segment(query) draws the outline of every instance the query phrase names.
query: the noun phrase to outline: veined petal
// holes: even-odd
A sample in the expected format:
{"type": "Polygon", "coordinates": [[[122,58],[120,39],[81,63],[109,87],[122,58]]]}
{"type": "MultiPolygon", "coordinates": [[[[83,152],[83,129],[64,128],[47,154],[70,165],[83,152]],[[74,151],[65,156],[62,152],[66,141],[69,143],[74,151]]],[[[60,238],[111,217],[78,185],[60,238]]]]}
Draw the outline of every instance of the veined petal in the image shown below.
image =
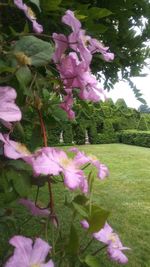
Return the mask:
{"type": "Polygon", "coordinates": [[[35,241],[32,251],[32,254],[30,258],[30,264],[33,265],[44,263],[45,260],[47,255],[51,248],[48,243],[43,240],[39,238],[38,237],[35,241]]]}
{"type": "Polygon", "coordinates": [[[81,24],[79,20],[74,16],[74,12],[70,11],[72,10],[67,10],[65,14],[62,18],[62,22],[71,27],[72,29],[73,30],[71,31],[78,32],[81,27],[81,24]]]}
{"type": "Polygon", "coordinates": [[[10,239],[9,243],[15,247],[14,255],[12,257],[11,256],[7,262],[6,261],[5,267],[21,267],[19,266],[25,267],[29,266],[30,261],[30,257],[32,250],[32,240],[29,238],[28,238],[21,236],[14,236],[14,237],[10,239]]]}

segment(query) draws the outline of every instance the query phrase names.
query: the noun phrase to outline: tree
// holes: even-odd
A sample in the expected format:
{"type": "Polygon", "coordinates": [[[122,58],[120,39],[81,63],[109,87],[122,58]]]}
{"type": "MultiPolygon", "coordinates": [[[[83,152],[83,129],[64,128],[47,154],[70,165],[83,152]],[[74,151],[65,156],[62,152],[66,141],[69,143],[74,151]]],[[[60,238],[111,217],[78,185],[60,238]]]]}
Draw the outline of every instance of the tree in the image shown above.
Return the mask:
{"type": "Polygon", "coordinates": [[[142,113],[150,113],[150,106],[149,108],[147,104],[141,104],[138,109],[139,112],[142,113]]]}

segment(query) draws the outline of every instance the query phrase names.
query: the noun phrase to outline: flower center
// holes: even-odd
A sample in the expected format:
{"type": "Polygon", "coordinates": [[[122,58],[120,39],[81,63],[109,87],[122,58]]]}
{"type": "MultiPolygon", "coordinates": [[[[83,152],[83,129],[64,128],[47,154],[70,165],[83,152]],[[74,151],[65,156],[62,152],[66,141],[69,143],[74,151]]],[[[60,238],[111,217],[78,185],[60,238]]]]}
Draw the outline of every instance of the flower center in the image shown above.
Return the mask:
{"type": "Polygon", "coordinates": [[[35,20],[36,19],[36,15],[35,14],[30,7],[28,7],[27,12],[28,16],[32,19],[35,20]]]}
{"type": "Polygon", "coordinates": [[[98,160],[96,156],[91,154],[90,156],[89,154],[90,159],[93,161],[94,161],[98,160]]]}
{"type": "Polygon", "coordinates": [[[64,159],[60,159],[62,160],[60,161],[62,166],[64,167],[68,167],[70,164],[72,160],[67,158],[62,158],[64,159]]]}
{"type": "Polygon", "coordinates": [[[40,267],[42,265],[38,264],[31,264],[30,267],[40,267]]]}
{"type": "Polygon", "coordinates": [[[17,143],[16,147],[16,151],[21,153],[25,155],[23,156],[27,156],[31,154],[30,152],[24,144],[18,143],[17,143]]]}
{"type": "Polygon", "coordinates": [[[115,233],[111,233],[113,234],[110,234],[109,238],[114,244],[116,242],[117,238],[116,234],[115,233]]]}

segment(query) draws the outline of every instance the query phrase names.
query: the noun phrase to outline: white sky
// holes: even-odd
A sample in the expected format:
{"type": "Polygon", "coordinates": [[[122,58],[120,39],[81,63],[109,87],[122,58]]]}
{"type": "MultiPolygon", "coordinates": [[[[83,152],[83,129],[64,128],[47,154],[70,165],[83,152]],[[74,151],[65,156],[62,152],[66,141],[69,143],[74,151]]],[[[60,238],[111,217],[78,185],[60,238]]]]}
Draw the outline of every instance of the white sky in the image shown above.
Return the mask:
{"type": "MultiPolygon", "coordinates": [[[[128,84],[129,83],[121,81],[114,86],[114,89],[110,90],[110,92],[107,92],[107,97],[108,97],[112,98],[115,103],[118,98],[123,98],[128,106],[131,107],[138,109],[138,108],[142,103],[136,99],[132,90],[128,84]]],[[[137,87],[141,92],[143,94],[142,99],[143,97],[146,101],[148,106],[150,107],[150,73],[145,77],[139,77],[133,78],[131,79],[137,87]]]]}

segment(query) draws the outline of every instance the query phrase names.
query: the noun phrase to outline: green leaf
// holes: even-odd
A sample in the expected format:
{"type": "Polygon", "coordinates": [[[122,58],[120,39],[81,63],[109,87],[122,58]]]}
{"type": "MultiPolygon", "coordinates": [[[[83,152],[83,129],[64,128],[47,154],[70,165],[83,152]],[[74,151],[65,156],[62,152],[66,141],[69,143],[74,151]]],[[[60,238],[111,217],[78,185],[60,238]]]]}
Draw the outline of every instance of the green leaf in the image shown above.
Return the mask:
{"type": "Polygon", "coordinates": [[[53,11],[58,9],[60,4],[62,1],[63,0],[41,0],[41,5],[44,10],[45,8],[45,11],[53,11]]]}
{"type": "Polygon", "coordinates": [[[30,2],[34,4],[38,7],[39,11],[41,11],[40,5],[40,1],[38,0],[29,0],[30,2]]]}
{"type": "Polygon", "coordinates": [[[14,54],[17,52],[22,52],[31,59],[31,65],[38,66],[42,66],[48,64],[50,61],[53,53],[53,49],[52,45],[48,42],[42,40],[36,37],[32,36],[24,36],[17,42],[14,48],[14,54]]]}
{"type": "Polygon", "coordinates": [[[9,166],[10,166],[17,170],[26,171],[32,171],[31,165],[30,167],[28,164],[21,160],[9,160],[8,165],[9,166]]]}
{"type": "Polygon", "coordinates": [[[88,11],[90,19],[92,18],[96,19],[100,19],[101,18],[106,17],[112,14],[113,13],[109,10],[105,8],[104,8],[93,7],[88,10],[88,11]]]}
{"type": "Polygon", "coordinates": [[[74,203],[72,203],[74,208],[82,217],[87,218],[88,216],[87,210],[82,206],[78,204],[73,202],[74,203]]]}
{"type": "Polygon", "coordinates": [[[52,114],[55,120],[59,122],[60,121],[65,122],[63,121],[68,121],[67,117],[67,113],[58,106],[55,106],[55,108],[52,112],[52,114]]]}
{"type": "Polygon", "coordinates": [[[26,88],[26,87],[30,82],[32,78],[32,75],[30,69],[29,70],[28,66],[24,66],[20,67],[16,73],[16,76],[18,81],[20,85],[24,90],[27,95],[29,94],[29,93],[26,88]]]}
{"type": "Polygon", "coordinates": [[[88,230],[89,233],[93,233],[99,231],[104,225],[108,217],[109,213],[109,212],[95,205],[92,205],[91,210],[91,214],[88,219],[89,224],[90,226],[88,230]]]}
{"type": "Polygon", "coordinates": [[[71,254],[76,254],[79,248],[79,238],[75,227],[72,223],[70,231],[69,242],[67,248],[68,252],[71,254]]]}
{"type": "Polygon", "coordinates": [[[90,267],[100,267],[100,262],[97,257],[91,255],[87,255],[85,259],[85,263],[90,267]]]}
{"type": "Polygon", "coordinates": [[[13,181],[13,185],[17,193],[22,197],[27,197],[30,189],[29,177],[28,176],[25,172],[21,171],[23,172],[19,171],[19,172],[15,170],[12,169],[7,172],[7,177],[13,181]]]}
{"type": "Polygon", "coordinates": [[[75,198],[73,199],[73,203],[74,202],[80,205],[84,205],[90,200],[84,195],[79,195],[75,196],[75,198]]]}
{"type": "Polygon", "coordinates": [[[39,147],[42,146],[43,141],[42,140],[41,129],[40,125],[37,124],[37,126],[36,124],[32,131],[32,134],[30,142],[30,149],[33,151],[39,147]]]}

